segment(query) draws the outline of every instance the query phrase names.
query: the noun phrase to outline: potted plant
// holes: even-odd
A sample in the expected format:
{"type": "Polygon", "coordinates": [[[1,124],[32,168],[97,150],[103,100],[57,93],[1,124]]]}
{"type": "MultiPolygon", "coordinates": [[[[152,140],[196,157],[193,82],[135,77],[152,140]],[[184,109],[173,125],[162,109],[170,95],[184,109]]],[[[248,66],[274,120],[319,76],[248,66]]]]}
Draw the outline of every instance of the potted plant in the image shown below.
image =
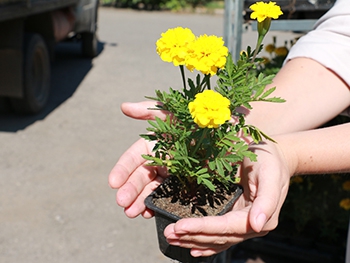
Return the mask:
{"type": "Polygon", "coordinates": [[[196,37],[189,28],[179,27],[167,30],[156,43],[157,51],[163,61],[171,62],[180,68],[183,88],[179,90],[170,88],[168,92],[156,91],[156,97],[148,97],[158,102],[153,110],[161,110],[169,113],[164,121],[158,118],[149,122],[148,134],[140,135],[147,140],[155,142],[152,155],[143,155],[149,165],[166,167],[170,176],[145,200],[146,206],[155,211],[160,249],[166,256],[184,262],[211,262],[214,258],[193,258],[190,254],[190,250],[168,245],[162,232],[167,225],[184,217],[196,217],[218,215],[228,212],[243,190],[238,184],[239,180],[236,176],[237,170],[244,158],[256,161],[256,155],[249,150],[249,145],[246,139],[249,136],[253,142],[258,143],[263,139],[273,140],[254,126],[245,123],[245,117],[239,109],[243,107],[250,109],[252,101],[283,102],[282,98],[268,97],[276,88],[266,89],[266,85],[271,83],[273,76],[255,75],[256,64],[262,60],[256,57],[262,47],[262,41],[269,29],[272,18],[278,18],[282,13],[279,7],[272,2],[268,3],[259,2],[251,6],[253,18],[258,18],[258,38],[255,50],[249,48],[240,54],[240,58],[235,64],[221,37],[204,35],[196,37]],[[197,75],[193,81],[190,77],[186,83],[185,68],[191,71],[197,70],[202,73],[197,75]],[[211,87],[211,78],[215,74],[217,78],[216,86],[211,87]]]}

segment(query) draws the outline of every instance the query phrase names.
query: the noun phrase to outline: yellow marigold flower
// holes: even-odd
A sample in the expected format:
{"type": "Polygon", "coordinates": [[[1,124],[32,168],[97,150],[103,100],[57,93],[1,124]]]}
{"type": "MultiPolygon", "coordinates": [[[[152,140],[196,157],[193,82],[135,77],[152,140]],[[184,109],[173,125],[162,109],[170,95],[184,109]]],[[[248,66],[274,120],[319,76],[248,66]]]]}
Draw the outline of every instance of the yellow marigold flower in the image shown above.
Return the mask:
{"type": "Polygon", "coordinates": [[[349,191],[350,191],[350,180],[346,181],[345,181],[342,186],[344,190],[349,191]]]}
{"type": "Polygon", "coordinates": [[[345,209],[346,210],[350,210],[350,198],[344,198],[346,199],[342,199],[339,204],[341,208],[345,209]]]}
{"type": "Polygon", "coordinates": [[[273,44],[269,44],[265,47],[265,51],[269,53],[273,53],[275,50],[275,45],[273,44]]]}
{"type": "Polygon", "coordinates": [[[157,40],[156,45],[156,50],[161,59],[166,62],[172,62],[176,66],[183,65],[185,64],[185,60],[188,54],[188,45],[195,40],[195,36],[190,29],[186,28],[178,27],[177,28],[169,29],[164,33],[161,34],[161,38],[157,40]]]}
{"type": "Polygon", "coordinates": [[[228,54],[228,48],[224,46],[224,42],[222,38],[212,35],[213,36],[202,35],[195,41],[190,44],[190,53],[186,61],[186,67],[191,71],[195,69],[207,75],[215,75],[218,69],[224,67],[226,63],[226,58],[228,54]]]}
{"type": "Polygon", "coordinates": [[[288,47],[279,47],[274,50],[274,51],[277,56],[287,56],[288,52],[289,52],[287,48],[288,47]]]}
{"type": "Polygon", "coordinates": [[[194,121],[200,128],[218,128],[222,124],[231,119],[231,113],[229,109],[230,101],[224,97],[220,94],[211,90],[206,90],[201,93],[199,93],[195,96],[195,100],[189,103],[188,107],[194,121]]]}
{"type": "Polygon", "coordinates": [[[276,2],[272,2],[266,3],[262,2],[258,2],[256,3],[251,5],[250,8],[253,12],[250,14],[251,19],[257,19],[258,22],[262,22],[267,18],[278,19],[279,16],[283,14],[283,13],[278,5],[276,5],[276,2]]]}

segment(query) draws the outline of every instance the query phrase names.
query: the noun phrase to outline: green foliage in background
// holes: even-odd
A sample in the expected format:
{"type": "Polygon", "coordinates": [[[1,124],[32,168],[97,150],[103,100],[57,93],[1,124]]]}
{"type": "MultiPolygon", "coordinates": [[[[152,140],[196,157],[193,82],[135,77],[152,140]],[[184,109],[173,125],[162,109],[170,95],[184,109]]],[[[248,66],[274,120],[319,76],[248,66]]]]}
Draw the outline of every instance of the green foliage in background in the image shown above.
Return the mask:
{"type": "Polygon", "coordinates": [[[206,7],[210,9],[213,8],[224,8],[224,1],[202,0],[101,0],[100,4],[106,6],[110,6],[126,8],[142,9],[153,10],[161,10],[159,9],[166,10],[179,11],[190,8],[190,9],[194,9],[198,7],[206,7]]]}

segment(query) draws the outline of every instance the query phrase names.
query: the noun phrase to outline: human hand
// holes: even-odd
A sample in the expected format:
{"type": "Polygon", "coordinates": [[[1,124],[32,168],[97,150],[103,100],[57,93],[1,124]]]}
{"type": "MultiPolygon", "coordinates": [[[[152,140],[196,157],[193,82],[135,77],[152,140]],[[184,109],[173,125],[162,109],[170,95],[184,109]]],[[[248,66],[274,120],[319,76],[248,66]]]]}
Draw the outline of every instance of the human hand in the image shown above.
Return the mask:
{"type": "Polygon", "coordinates": [[[255,145],[250,147],[258,156],[258,161],[256,162],[245,160],[240,171],[241,183],[244,189],[244,193],[235,205],[232,211],[222,216],[184,219],[170,225],[165,229],[164,234],[170,244],[191,249],[192,256],[208,256],[218,253],[227,249],[231,246],[247,239],[264,235],[275,228],[277,226],[279,213],[287,194],[291,172],[283,154],[276,143],[268,142],[263,144],[255,145]]]}
{"type": "Polygon", "coordinates": [[[144,120],[152,120],[156,118],[154,117],[158,117],[162,119],[165,119],[167,112],[165,112],[161,110],[148,110],[150,109],[154,109],[155,107],[158,103],[153,101],[143,101],[141,102],[132,103],[130,102],[126,102],[121,105],[121,109],[123,113],[127,116],[135,119],[144,120]]]}
{"type": "Polygon", "coordinates": [[[134,218],[141,214],[144,218],[149,218],[153,216],[153,212],[151,210],[147,209],[144,203],[145,198],[162,182],[167,175],[165,170],[145,165],[145,159],[140,155],[152,153],[151,152],[153,145],[143,139],[139,139],[126,151],[125,151],[111,171],[109,175],[109,184],[112,188],[117,189],[116,200],[118,205],[124,208],[125,213],[129,218],[134,218]]]}
{"type": "MultiPolygon", "coordinates": [[[[119,189],[116,196],[117,204],[124,208],[124,212],[128,217],[133,218],[141,215],[146,218],[149,218],[153,216],[153,212],[145,207],[144,200],[163,180],[167,175],[165,170],[163,169],[147,166],[145,164],[145,159],[140,155],[145,154],[150,154],[153,148],[153,144],[143,139],[140,139],[133,144],[130,148],[123,153],[109,175],[109,185],[115,189],[119,189]]],[[[140,119],[154,119],[156,115],[161,118],[165,118],[165,113],[158,110],[151,111],[147,108],[154,108],[155,103],[150,101],[145,102],[135,103],[123,103],[121,107],[124,114],[130,117],[140,119]]]]}
{"type": "MultiPolygon", "coordinates": [[[[279,213],[287,193],[291,173],[283,154],[277,144],[269,142],[264,144],[254,145],[250,147],[258,156],[258,162],[252,162],[245,160],[240,171],[241,183],[244,189],[244,194],[237,202],[233,210],[224,216],[184,219],[180,220],[175,224],[171,224],[165,229],[164,233],[170,244],[190,248],[193,256],[209,256],[225,250],[231,246],[244,240],[266,234],[277,226],[279,213]]],[[[163,180],[166,175],[165,171],[143,165],[145,161],[140,154],[151,153],[152,145],[141,138],[123,154],[109,176],[110,185],[114,188],[119,188],[117,195],[117,203],[125,209],[125,214],[129,217],[135,217],[140,214],[147,218],[154,214],[144,206],[144,200],[163,180]]],[[[159,117],[163,118],[166,114],[158,110],[151,112],[145,109],[155,107],[153,102],[141,102],[139,103],[124,103],[121,110],[129,117],[140,119],[153,119],[156,112],[159,117]]]]}

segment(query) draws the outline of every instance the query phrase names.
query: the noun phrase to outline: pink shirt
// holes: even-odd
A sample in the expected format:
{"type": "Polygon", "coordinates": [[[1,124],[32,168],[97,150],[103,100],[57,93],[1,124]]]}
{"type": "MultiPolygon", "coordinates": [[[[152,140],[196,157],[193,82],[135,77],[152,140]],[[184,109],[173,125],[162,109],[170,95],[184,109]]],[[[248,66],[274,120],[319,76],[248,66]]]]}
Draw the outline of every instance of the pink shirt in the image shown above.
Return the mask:
{"type": "Polygon", "coordinates": [[[289,53],[287,59],[291,59],[297,57],[305,57],[310,58],[322,64],[336,73],[350,86],[350,0],[338,0],[330,10],[316,22],[314,29],[298,40],[296,44],[292,48],[289,53]]]}

